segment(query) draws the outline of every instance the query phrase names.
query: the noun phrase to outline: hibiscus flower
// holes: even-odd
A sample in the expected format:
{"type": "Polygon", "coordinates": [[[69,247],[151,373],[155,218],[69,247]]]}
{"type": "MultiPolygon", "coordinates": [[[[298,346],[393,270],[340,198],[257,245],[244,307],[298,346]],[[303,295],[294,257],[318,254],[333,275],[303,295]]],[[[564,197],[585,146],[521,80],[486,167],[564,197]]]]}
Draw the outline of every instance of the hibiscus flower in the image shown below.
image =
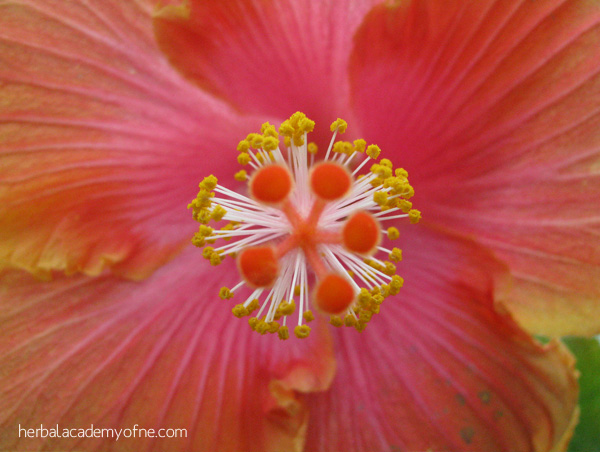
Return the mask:
{"type": "Polygon", "coordinates": [[[387,3],[371,0],[274,0],[170,1],[160,7],[150,0],[0,0],[0,279],[0,450],[378,451],[425,450],[545,451],[564,448],[577,420],[577,384],[572,358],[558,340],[542,346],[530,335],[595,334],[600,332],[598,243],[600,64],[600,6],[593,0],[506,1],[415,0],[387,3]],[[311,139],[326,149],[330,123],[341,116],[351,124],[347,133],[377,144],[395,165],[407,168],[424,221],[401,230],[403,289],[387,300],[364,332],[334,327],[317,315],[309,338],[281,341],[270,335],[258,335],[231,314],[232,302],[218,298],[219,289],[240,280],[233,260],[227,258],[215,272],[189,240],[198,229],[186,209],[204,175],[215,174],[226,187],[244,193],[245,184],[234,179],[238,142],[266,121],[278,124],[299,109],[316,122],[311,139]],[[186,436],[106,438],[27,435],[27,428],[44,428],[186,429],[186,436]]]}

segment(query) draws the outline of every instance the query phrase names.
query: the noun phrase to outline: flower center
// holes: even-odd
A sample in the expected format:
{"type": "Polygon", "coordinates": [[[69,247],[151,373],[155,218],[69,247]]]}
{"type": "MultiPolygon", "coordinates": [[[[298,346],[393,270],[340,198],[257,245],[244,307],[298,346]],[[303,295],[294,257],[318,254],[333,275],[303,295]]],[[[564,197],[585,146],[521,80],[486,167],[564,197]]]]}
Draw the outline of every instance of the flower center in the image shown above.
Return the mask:
{"type": "Polygon", "coordinates": [[[397,294],[403,282],[396,272],[395,262],[401,261],[401,249],[381,246],[382,239],[395,240],[399,235],[397,228],[382,229],[381,222],[403,218],[417,223],[421,215],[408,200],[414,193],[404,169],[394,169],[390,161],[385,158],[372,165],[368,174],[357,175],[367,162],[379,158],[380,149],[359,139],[353,142],[335,141],[336,135],[345,131],[347,124],[340,118],[331,125],[333,136],[323,161],[314,164],[317,145],[307,142],[307,134],[313,130],[315,124],[302,113],[296,113],[281,125],[279,133],[268,123],[263,124],[260,134],[251,134],[238,145],[238,162],[255,170],[250,178],[244,169],[235,174],[235,179],[247,182],[250,198],[219,185],[214,175],[201,181],[198,196],[190,204],[194,218],[202,224],[192,240],[196,246],[203,247],[203,255],[214,265],[220,264],[225,256],[235,257],[242,281],[233,288],[221,288],[220,298],[229,299],[244,286],[253,290],[244,302],[235,306],[232,311],[236,317],[250,316],[258,308],[258,314],[249,318],[251,328],[262,334],[277,332],[281,340],[289,337],[287,319],[298,309],[298,323],[293,330],[298,338],[308,337],[311,329],[306,323],[314,319],[310,306],[327,315],[334,326],[352,326],[361,332],[386,297],[397,294]],[[229,221],[218,230],[208,226],[211,221],[218,224],[229,221]],[[216,248],[209,246],[220,240],[231,242],[216,248]],[[385,253],[390,260],[384,261],[376,257],[376,253],[385,253]],[[283,151],[279,138],[283,136],[283,151]]]}
{"type": "Polygon", "coordinates": [[[281,243],[279,247],[282,256],[289,246],[289,248],[299,247],[303,250],[305,254],[314,250],[320,241],[318,228],[318,224],[311,218],[301,220],[294,226],[290,236],[286,241],[281,243]]]}

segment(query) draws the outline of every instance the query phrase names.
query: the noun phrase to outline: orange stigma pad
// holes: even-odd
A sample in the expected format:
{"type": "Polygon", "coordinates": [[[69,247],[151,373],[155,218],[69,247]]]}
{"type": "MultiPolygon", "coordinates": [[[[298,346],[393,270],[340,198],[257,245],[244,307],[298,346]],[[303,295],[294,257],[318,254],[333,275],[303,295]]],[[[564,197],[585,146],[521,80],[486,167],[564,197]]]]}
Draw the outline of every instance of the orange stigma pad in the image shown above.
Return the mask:
{"type": "Polygon", "coordinates": [[[327,201],[333,201],[343,198],[349,191],[353,181],[351,175],[345,167],[339,164],[331,162],[321,162],[313,167],[310,177],[310,185],[313,193],[321,199],[327,201]]]}
{"type": "Polygon", "coordinates": [[[288,169],[281,165],[273,164],[258,169],[254,174],[249,184],[251,196],[257,201],[268,204],[279,204],[287,198],[292,188],[292,177],[288,169]]]}
{"type": "Polygon", "coordinates": [[[259,246],[243,249],[238,256],[237,262],[239,270],[245,281],[252,287],[267,287],[273,285],[279,274],[279,264],[273,247],[269,246],[259,246]]]}
{"type": "Polygon", "coordinates": [[[342,276],[334,273],[330,273],[319,281],[315,293],[315,302],[320,310],[328,314],[339,314],[348,309],[355,299],[355,294],[352,286],[348,280],[342,276]]]}
{"type": "Polygon", "coordinates": [[[375,218],[371,214],[361,211],[352,215],[346,222],[343,228],[342,234],[343,244],[349,250],[361,254],[373,254],[376,250],[381,238],[380,230],[380,226],[375,218]]]}

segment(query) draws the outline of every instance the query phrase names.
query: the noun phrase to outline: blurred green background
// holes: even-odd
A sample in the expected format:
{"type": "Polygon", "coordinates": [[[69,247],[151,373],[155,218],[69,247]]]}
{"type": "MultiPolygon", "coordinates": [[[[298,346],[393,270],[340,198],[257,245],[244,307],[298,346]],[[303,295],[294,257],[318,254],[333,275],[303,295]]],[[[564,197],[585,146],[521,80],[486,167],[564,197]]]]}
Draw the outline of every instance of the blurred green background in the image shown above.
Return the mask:
{"type": "Polygon", "coordinates": [[[598,339],[588,339],[572,337],[567,337],[563,340],[577,358],[577,368],[581,373],[579,382],[581,391],[579,400],[581,412],[580,420],[568,450],[570,452],[600,452],[600,343],[598,339]]]}

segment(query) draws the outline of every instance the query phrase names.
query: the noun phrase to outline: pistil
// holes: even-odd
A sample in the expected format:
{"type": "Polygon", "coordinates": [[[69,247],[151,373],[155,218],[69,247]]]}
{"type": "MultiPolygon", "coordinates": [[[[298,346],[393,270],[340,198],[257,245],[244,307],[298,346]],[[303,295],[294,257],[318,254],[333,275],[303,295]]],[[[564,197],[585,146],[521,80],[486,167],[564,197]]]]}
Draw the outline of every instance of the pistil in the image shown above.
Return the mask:
{"type": "Polygon", "coordinates": [[[406,218],[415,224],[420,218],[420,212],[412,208],[411,198],[414,192],[403,169],[394,170],[390,160],[384,159],[371,165],[370,173],[358,176],[359,170],[379,157],[380,149],[359,139],[353,142],[335,141],[337,134],[345,132],[348,124],[339,118],[331,126],[333,136],[323,161],[313,164],[317,146],[307,142],[307,134],[313,130],[315,124],[301,113],[296,113],[277,130],[268,123],[263,124],[260,134],[249,134],[239,145],[238,163],[254,168],[251,176],[244,170],[236,172],[235,179],[248,182],[248,197],[219,185],[214,175],[200,182],[198,195],[190,205],[194,218],[202,224],[193,239],[195,245],[203,248],[203,255],[213,265],[219,265],[226,256],[235,257],[242,280],[232,289],[222,288],[219,295],[227,301],[244,287],[251,289],[250,295],[232,310],[236,317],[249,316],[258,309],[257,314],[249,319],[250,326],[260,334],[277,333],[282,340],[290,337],[286,319],[296,313],[298,321],[293,333],[300,338],[308,337],[311,328],[306,324],[314,319],[310,306],[327,315],[334,326],[350,326],[362,331],[386,297],[398,294],[403,279],[396,275],[396,263],[402,259],[401,250],[395,247],[391,250],[380,245],[382,238],[397,239],[399,234],[395,227],[381,231],[381,222],[406,218]],[[216,248],[211,246],[221,240],[232,242],[216,248]],[[377,253],[386,253],[390,261],[376,258],[377,253]],[[206,224],[224,222],[219,230],[206,224]],[[352,173],[348,167],[361,159],[352,173]],[[316,280],[310,289],[311,272],[316,280]]]}

